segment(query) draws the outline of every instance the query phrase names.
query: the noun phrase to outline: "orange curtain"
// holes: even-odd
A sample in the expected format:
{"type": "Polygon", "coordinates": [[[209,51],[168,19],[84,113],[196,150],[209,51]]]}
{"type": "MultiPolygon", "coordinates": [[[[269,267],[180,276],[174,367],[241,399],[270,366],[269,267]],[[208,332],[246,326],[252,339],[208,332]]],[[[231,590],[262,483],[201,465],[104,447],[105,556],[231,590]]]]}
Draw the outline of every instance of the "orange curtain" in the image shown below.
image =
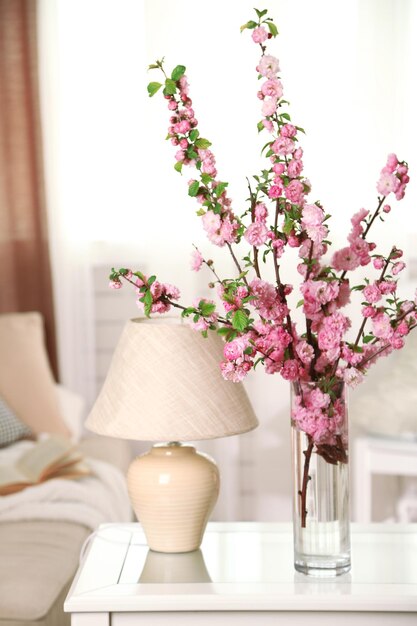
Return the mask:
{"type": "Polygon", "coordinates": [[[51,365],[57,378],[57,361],[52,286],[48,242],[44,188],[37,66],[36,0],[0,0],[0,312],[26,311],[35,310],[42,312],[45,320],[47,344],[51,365]]]}

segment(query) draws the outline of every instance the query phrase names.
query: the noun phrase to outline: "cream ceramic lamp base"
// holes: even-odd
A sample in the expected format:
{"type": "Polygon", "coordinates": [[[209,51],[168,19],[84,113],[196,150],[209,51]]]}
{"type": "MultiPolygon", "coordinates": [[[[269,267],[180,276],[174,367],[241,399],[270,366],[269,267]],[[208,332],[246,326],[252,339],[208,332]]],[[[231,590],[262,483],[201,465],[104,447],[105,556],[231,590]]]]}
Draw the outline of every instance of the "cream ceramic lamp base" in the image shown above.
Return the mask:
{"type": "Polygon", "coordinates": [[[194,447],[173,443],[166,445],[156,445],[147,453],[135,459],[129,467],[127,478],[128,488],[134,511],[144,530],[150,549],[160,552],[176,553],[193,551],[199,548],[209,516],[217,500],[219,489],[219,474],[217,466],[211,458],[196,451],[194,447]]]}

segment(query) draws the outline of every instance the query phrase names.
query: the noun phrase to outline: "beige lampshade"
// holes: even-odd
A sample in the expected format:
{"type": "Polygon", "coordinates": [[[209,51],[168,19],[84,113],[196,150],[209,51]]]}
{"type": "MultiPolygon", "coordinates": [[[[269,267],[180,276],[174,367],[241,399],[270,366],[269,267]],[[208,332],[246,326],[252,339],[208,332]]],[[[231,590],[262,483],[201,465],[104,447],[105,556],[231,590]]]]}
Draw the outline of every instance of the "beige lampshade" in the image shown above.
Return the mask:
{"type": "Polygon", "coordinates": [[[127,322],[115,351],[106,380],[86,423],[88,429],[98,433],[119,438],[154,441],[189,441],[223,437],[249,431],[257,426],[258,422],[242,384],[225,381],[221,374],[219,364],[223,357],[223,341],[215,332],[209,332],[207,338],[179,321],[149,320],[138,318],[127,322]]]}

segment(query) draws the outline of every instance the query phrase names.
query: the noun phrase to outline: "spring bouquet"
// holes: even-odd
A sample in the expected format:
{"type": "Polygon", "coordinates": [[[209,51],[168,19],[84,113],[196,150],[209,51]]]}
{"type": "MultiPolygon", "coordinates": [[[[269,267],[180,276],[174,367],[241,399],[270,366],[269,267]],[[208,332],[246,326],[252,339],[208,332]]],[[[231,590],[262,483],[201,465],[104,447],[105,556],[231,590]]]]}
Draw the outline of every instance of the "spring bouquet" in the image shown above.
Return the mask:
{"type": "Polygon", "coordinates": [[[168,138],[175,151],[175,170],[181,174],[189,170],[188,193],[198,204],[197,214],[210,242],[231,254],[236,271],[232,278],[219,277],[212,259],[204,259],[197,247],[192,254],[192,270],[199,271],[204,265],[212,275],[211,287],[217,291],[217,299],[197,299],[191,307],[181,304],[177,287],[128,268],[112,269],[109,286],[118,290],[125,281],[133,286],[146,315],[166,313],[172,307],[179,308],[197,332],[218,332],[224,339],[224,360],[219,364],[223,377],[232,382],[240,382],[256,366],[263,366],[268,374],[278,374],[291,383],[293,394],[290,419],[302,446],[298,486],[295,497],[302,530],[313,517],[314,503],[308,501],[308,484],[311,479],[310,463],[313,455],[328,467],[346,466],[348,445],[344,386],[357,386],[377,359],[403,347],[406,336],[417,324],[416,300],[401,300],[397,295],[397,281],[405,265],[402,251],[394,246],[388,252],[380,251],[370,238],[373,224],[391,212],[391,200],[402,200],[409,180],[407,163],[390,153],[376,183],[377,198],[374,210],[361,209],[351,217],[351,229],[344,248],[331,251],[329,216],[320,202],[310,199],[311,185],[304,173],[301,139],[304,130],[292,121],[284,94],[278,59],[267,51],[267,45],[279,34],[276,26],[265,10],[255,10],[256,16],[240,28],[249,32],[260,53],[256,60],[259,88],[257,94],[261,116],[256,128],[267,139],[262,151],[266,161],[264,170],[247,180],[248,200],[244,212],[238,215],[228,194],[228,184],[218,172],[210,141],[201,135],[192,102],[185,67],[179,64],[168,74],[161,59],[149,67],[162,75],[161,82],[152,82],[147,86],[150,97],[161,91],[169,112],[168,138]],[[351,339],[346,338],[352,323],[344,311],[353,290],[361,292],[361,324],[351,339]],[[289,247],[298,249],[299,295],[285,279],[285,258],[289,247]],[[352,271],[365,267],[371,271],[367,277],[352,285],[352,271]],[[301,308],[304,320],[302,325],[294,322],[294,308],[301,308]],[[266,264],[273,268],[274,281],[264,278],[266,264]],[[243,255],[238,254],[238,245],[246,247],[243,255]]]}

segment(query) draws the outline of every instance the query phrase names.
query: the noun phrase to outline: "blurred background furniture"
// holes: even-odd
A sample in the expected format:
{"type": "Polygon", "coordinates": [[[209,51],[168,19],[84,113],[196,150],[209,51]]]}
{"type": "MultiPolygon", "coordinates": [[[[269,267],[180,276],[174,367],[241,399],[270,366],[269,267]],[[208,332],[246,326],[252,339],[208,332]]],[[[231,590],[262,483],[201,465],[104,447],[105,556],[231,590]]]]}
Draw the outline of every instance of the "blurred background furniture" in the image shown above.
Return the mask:
{"type": "MultiPolygon", "coordinates": [[[[368,435],[357,437],[354,443],[354,518],[356,522],[372,522],[372,509],[373,491],[372,486],[373,476],[377,474],[384,475],[412,477],[417,478],[417,441],[368,435]]],[[[417,521],[417,497],[411,491],[400,496],[397,501],[395,509],[397,521],[404,522],[417,521]],[[416,518],[412,518],[411,510],[416,514],[416,518]]]]}
{"type": "Polygon", "coordinates": [[[81,547],[87,536],[101,523],[113,516],[115,522],[126,522],[132,519],[124,475],[131,458],[130,447],[126,441],[97,436],[86,438],[83,429],[85,411],[83,398],[54,382],[45,347],[42,316],[38,312],[0,314],[0,396],[2,407],[0,422],[0,465],[10,466],[27,450],[36,445],[34,439],[53,433],[70,438],[92,470],[92,474],[77,481],[54,479],[24,489],[20,492],[0,497],[0,626],[62,626],[69,623],[69,617],[63,613],[63,600],[77,567],[81,547]],[[26,427],[21,429],[5,427],[13,421],[26,427]]]}

